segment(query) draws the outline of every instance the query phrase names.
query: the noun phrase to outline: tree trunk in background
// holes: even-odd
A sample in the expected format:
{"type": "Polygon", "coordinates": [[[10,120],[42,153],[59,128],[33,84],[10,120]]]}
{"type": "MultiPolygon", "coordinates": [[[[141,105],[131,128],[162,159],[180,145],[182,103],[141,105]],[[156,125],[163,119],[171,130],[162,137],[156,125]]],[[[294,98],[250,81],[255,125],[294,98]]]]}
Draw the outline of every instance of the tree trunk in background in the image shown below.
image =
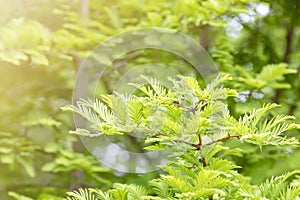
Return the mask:
{"type": "MultiPolygon", "coordinates": [[[[284,62],[288,64],[289,64],[290,60],[289,61],[289,57],[292,52],[292,45],[294,33],[294,28],[292,24],[292,22],[291,21],[286,30],[286,44],[285,51],[283,59],[283,63],[284,62]]],[[[277,89],[275,93],[275,95],[273,101],[274,102],[279,104],[280,97],[282,93],[283,89],[277,89]]]]}
{"type": "MultiPolygon", "coordinates": [[[[83,169],[78,169],[71,172],[71,183],[69,189],[71,190],[75,190],[85,186],[86,179],[86,175],[83,169]]],[[[83,26],[87,25],[85,24],[89,19],[89,0],[80,0],[78,3],[78,8],[80,16],[80,22],[83,26]]],[[[85,147],[84,146],[81,142],[79,137],[77,135],[77,141],[73,143],[73,150],[76,152],[82,152],[86,151],[85,147]]],[[[75,59],[77,66],[78,70],[79,68],[79,67],[84,60],[82,57],[75,56],[77,57],[73,58],[75,59]]]]}
{"type": "Polygon", "coordinates": [[[82,22],[86,22],[89,18],[89,0],[80,0],[79,3],[79,11],[81,18],[81,20],[82,22]]]}

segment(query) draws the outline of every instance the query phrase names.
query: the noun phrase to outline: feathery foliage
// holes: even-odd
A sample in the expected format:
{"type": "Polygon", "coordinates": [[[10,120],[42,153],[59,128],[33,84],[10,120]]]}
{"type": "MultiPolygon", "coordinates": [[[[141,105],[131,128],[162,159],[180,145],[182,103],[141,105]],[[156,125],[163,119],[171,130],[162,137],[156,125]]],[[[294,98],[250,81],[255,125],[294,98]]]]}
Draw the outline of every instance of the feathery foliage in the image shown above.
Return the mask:
{"type": "MultiPolygon", "coordinates": [[[[239,166],[227,159],[229,155],[236,154],[240,149],[230,149],[222,144],[226,140],[235,140],[260,146],[285,146],[294,147],[298,146],[298,140],[285,134],[289,130],[299,128],[298,124],[289,122],[294,117],[281,115],[273,116],[268,112],[279,106],[275,104],[267,104],[260,108],[236,118],[231,115],[224,100],[237,96],[236,91],[223,87],[223,83],[231,79],[228,75],[219,75],[209,83],[205,88],[201,88],[195,78],[181,76],[176,79],[170,79],[174,87],[168,88],[163,87],[156,79],[144,77],[148,85],[130,84],[141,91],[143,95],[126,95],[115,93],[109,96],[105,96],[106,103],[97,99],[93,101],[80,100],[76,106],[67,106],[62,109],[76,112],[89,121],[91,130],[90,134],[83,133],[84,136],[95,137],[94,131],[104,134],[128,134],[134,131],[147,136],[145,141],[148,145],[145,149],[152,150],[171,149],[173,153],[171,156],[176,162],[171,161],[162,167],[166,172],[150,182],[149,194],[145,188],[138,187],[131,191],[132,185],[115,185],[115,188],[102,193],[108,199],[223,199],[274,199],[286,196],[290,199],[300,195],[298,187],[291,186],[286,179],[299,172],[295,171],[267,181],[258,186],[251,185],[249,179],[238,173],[239,166]],[[98,129],[104,126],[114,127],[114,129],[98,129]],[[118,106],[113,106],[114,102],[118,102],[118,106]],[[107,98],[111,102],[108,107],[107,98]],[[131,103],[139,106],[133,107],[131,103]],[[107,115],[111,118],[102,117],[107,115]]],[[[80,198],[86,199],[86,193],[81,192],[80,198]]],[[[78,192],[68,194],[75,198],[78,192]]],[[[100,194],[96,199],[103,199],[100,194]]]]}

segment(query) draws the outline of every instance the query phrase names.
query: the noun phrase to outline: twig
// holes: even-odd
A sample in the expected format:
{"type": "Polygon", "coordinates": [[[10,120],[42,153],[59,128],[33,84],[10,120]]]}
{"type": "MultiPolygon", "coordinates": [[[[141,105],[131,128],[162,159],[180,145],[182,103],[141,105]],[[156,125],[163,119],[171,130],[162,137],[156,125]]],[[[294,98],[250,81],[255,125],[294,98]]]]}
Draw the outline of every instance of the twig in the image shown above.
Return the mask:
{"type": "Polygon", "coordinates": [[[198,147],[199,149],[199,144],[194,144],[194,143],[183,140],[175,140],[175,142],[184,143],[190,146],[194,147],[198,150],[199,150],[198,147]]]}
{"type": "MultiPolygon", "coordinates": [[[[200,150],[203,147],[211,145],[215,143],[227,140],[231,138],[235,138],[240,139],[241,135],[233,135],[227,134],[227,136],[225,136],[225,137],[214,140],[205,144],[202,144],[202,139],[200,135],[198,135],[198,138],[199,142],[197,143],[193,143],[185,140],[179,139],[181,140],[173,140],[173,142],[178,143],[183,143],[196,148],[196,150],[200,150]]],[[[167,137],[168,135],[164,133],[158,132],[160,133],[158,133],[154,135],[155,137],[158,136],[163,136],[167,137]]]]}
{"type": "Polygon", "coordinates": [[[203,147],[208,146],[221,141],[227,140],[234,137],[240,139],[240,138],[242,136],[238,135],[231,136],[229,133],[226,137],[220,138],[216,140],[210,142],[202,145],[201,147],[203,147]]]}
{"type": "Polygon", "coordinates": [[[208,101],[204,99],[199,99],[195,106],[193,107],[187,107],[183,105],[176,102],[175,102],[172,104],[178,107],[182,108],[188,111],[189,112],[193,112],[193,113],[199,110],[198,105],[202,102],[206,103],[208,101]]]}
{"type": "Polygon", "coordinates": [[[202,139],[200,134],[198,134],[198,141],[199,141],[198,145],[202,146],[202,139]]]}

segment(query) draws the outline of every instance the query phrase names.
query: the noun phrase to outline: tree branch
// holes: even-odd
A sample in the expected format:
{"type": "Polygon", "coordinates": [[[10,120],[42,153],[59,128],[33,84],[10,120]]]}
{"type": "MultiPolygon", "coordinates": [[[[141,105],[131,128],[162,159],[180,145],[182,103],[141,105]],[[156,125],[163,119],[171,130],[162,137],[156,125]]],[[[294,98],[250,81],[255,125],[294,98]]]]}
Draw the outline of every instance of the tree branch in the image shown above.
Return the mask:
{"type": "Polygon", "coordinates": [[[235,135],[231,136],[229,133],[226,137],[220,138],[216,140],[210,142],[202,145],[201,147],[203,147],[211,145],[218,142],[227,140],[231,138],[235,138],[240,139],[241,136],[239,135],[235,135]]]}
{"type": "MultiPolygon", "coordinates": [[[[235,138],[240,139],[241,135],[233,135],[227,134],[227,136],[225,136],[225,137],[214,140],[205,144],[202,144],[202,140],[200,135],[198,135],[198,139],[199,141],[198,143],[194,143],[184,140],[173,140],[173,142],[178,143],[183,143],[196,148],[196,150],[200,150],[203,147],[211,145],[215,143],[227,140],[231,138],[235,138]]],[[[158,132],[160,133],[153,135],[156,136],[163,136],[167,137],[168,135],[164,133],[158,132]]]]}
{"type": "Polygon", "coordinates": [[[198,134],[198,141],[199,141],[198,145],[202,146],[202,139],[200,134],[198,134]]]}
{"type": "Polygon", "coordinates": [[[183,140],[175,140],[175,142],[183,143],[196,148],[197,150],[201,150],[198,148],[200,147],[199,144],[194,144],[194,143],[183,140]]]}
{"type": "Polygon", "coordinates": [[[187,107],[183,105],[176,102],[175,102],[172,104],[178,107],[182,108],[188,111],[189,112],[193,112],[193,113],[199,110],[199,107],[198,107],[201,102],[207,103],[206,102],[208,101],[204,99],[199,99],[195,106],[193,107],[187,107]]]}

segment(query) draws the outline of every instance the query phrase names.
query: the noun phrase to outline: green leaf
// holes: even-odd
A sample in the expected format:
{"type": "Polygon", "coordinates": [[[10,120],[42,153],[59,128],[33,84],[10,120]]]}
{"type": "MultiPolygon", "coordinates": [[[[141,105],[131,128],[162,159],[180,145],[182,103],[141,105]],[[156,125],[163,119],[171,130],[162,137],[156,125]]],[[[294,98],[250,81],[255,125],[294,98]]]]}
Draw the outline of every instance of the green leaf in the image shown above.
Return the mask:
{"type": "Polygon", "coordinates": [[[9,193],[8,191],[8,195],[12,197],[17,200],[34,200],[32,198],[22,195],[19,194],[15,192],[10,191],[9,193]]]}
{"type": "Polygon", "coordinates": [[[27,160],[26,158],[22,158],[21,156],[17,156],[16,158],[19,163],[23,166],[27,173],[30,177],[34,177],[35,175],[35,171],[34,166],[32,162],[32,161],[27,160]]]}

